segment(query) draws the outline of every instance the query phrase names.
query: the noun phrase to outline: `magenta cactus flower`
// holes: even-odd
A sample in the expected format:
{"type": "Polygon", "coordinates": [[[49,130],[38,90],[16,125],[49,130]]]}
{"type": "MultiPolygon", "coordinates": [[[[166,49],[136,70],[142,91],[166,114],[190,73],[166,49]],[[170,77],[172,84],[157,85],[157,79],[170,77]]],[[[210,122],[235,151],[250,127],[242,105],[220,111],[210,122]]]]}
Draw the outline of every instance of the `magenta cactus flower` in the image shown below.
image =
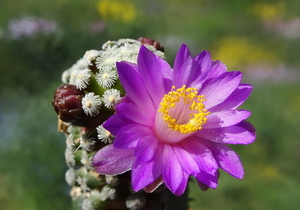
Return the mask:
{"type": "Polygon", "coordinates": [[[176,57],[173,70],[166,61],[157,56],[144,46],[140,48],[137,64],[126,62],[117,62],[117,68],[120,79],[126,94],[116,107],[116,113],[107,120],[103,125],[115,138],[113,144],[106,146],[96,153],[93,159],[93,165],[99,174],[116,175],[131,170],[131,180],[133,190],[138,191],[143,189],[147,192],[152,192],[163,182],[169,190],[179,196],[185,192],[189,176],[194,176],[198,181],[200,189],[217,188],[220,168],[239,179],[243,179],[244,171],[238,155],[226,144],[249,144],[255,140],[255,128],[245,120],[252,114],[246,110],[237,109],[248,97],[252,89],[251,85],[241,83],[242,73],[237,71],[228,72],[226,67],[221,61],[212,61],[209,53],[204,51],[193,58],[186,45],[182,45],[176,57]]]}

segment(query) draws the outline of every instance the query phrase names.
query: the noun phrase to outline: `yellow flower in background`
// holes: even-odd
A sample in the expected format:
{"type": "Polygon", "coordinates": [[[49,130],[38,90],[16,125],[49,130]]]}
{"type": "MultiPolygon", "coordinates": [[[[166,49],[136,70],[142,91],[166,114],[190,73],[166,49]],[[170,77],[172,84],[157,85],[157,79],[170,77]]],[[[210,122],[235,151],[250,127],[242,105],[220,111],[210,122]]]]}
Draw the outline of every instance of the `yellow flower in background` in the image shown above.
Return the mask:
{"type": "Polygon", "coordinates": [[[275,166],[267,165],[264,169],[263,171],[263,175],[268,178],[273,179],[277,179],[281,176],[280,175],[278,168],[275,166]]]}
{"type": "Polygon", "coordinates": [[[289,103],[288,107],[289,113],[293,116],[300,116],[300,108],[299,110],[300,104],[300,94],[299,94],[295,96],[294,96],[292,101],[289,103]]]}
{"type": "Polygon", "coordinates": [[[132,2],[124,0],[101,0],[103,1],[99,1],[97,5],[97,9],[102,18],[106,20],[117,20],[128,23],[133,21],[135,20],[137,15],[137,11],[135,6],[132,2]]]}
{"type": "Polygon", "coordinates": [[[266,164],[265,162],[260,162],[255,166],[256,170],[256,174],[258,170],[261,173],[257,174],[257,179],[260,179],[270,181],[276,181],[283,180],[284,176],[278,167],[275,165],[266,164]]]}
{"type": "Polygon", "coordinates": [[[257,45],[250,42],[248,38],[244,37],[227,37],[218,42],[218,47],[214,50],[213,55],[214,59],[218,60],[222,60],[227,66],[229,70],[234,70],[235,68],[239,68],[243,65],[245,65],[262,62],[272,62],[276,61],[276,57],[277,57],[274,53],[267,50],[262,47],[257,45]]]}
{"type": "Polygon", "coordinates": [[[284,2],[271,3],[265,2],[257,2],[252,9],[252,11],[256,17],[257,17],[264,21],[269,21],[279,19],[285,14],[285,6],[284,2]]]}

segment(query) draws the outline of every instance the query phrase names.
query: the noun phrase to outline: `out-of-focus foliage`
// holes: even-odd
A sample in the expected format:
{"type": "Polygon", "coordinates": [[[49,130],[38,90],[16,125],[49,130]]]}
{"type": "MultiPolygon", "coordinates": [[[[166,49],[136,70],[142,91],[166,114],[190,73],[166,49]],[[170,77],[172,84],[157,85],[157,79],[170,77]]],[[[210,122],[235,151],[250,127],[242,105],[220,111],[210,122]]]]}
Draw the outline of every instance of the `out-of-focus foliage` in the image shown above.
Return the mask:
{"type": "Polygon", "coordinates": [[[132,2],[128,1],[124,1],[118,0],[119,1],[113,0],[100,0],[97,5],[97,9],[99,13],[104,20],[111,20],[120,21],[126,23],[135,21],[137,17],[137,9],[132,2]]]}
{"type": "Polygon", "coordinates": [[[209,50],[213,58],[224,61],[230,70],[239,70],[245,73],[244,81],[254,85],[253,93],[243,107],[252,111],[251,121],[257,129],[257,141],[250,145],[238,145],[234,147],[244,163],[245,177],[243,181],[239,181],[222,172],[219,186],[216,190],[200,191],[195,181],[191,181],[190,189],[192,198],[190,203],[193,210],[214,209],[264,209],[269,210],[298,209],[300,202],[298,198],[300,191],[300,154],[298,150],[300,143],[298,127],[300,123],[300,61],[299,56],[300,36],[300,1],[296,0],[283,1],[259,0],[228,1],[218,0],[205,1],[201,0],[128,0],[124,1],[118,0],[46,0],[42,1],[34,0],[1,0],[0,5],[0,82],[1,86],[0,97],[0,130],[1,134],[0,161],[0,209],[22,209],[26,210],[53,209],[71,209],[71,204],[68,187],[64,180],[66,168],[64,161],[64,136],[56,131],[56,116],[50,102],[55,88],[60,85],[61,73],[75,63],[87,50],[100,48],[104,42],[121,38],[130,38],[149,37],[158,41],[164,46],[168,60],[172,64],[175,54],[182,43],[187,44],[194,54],[204,50],[209,50]],[[10,26],[12,20],[21,20],[27,17],[41,18],[55,22],[57,27],[53,33],[34,32],[30,35],[13,38],[10,26]]]}

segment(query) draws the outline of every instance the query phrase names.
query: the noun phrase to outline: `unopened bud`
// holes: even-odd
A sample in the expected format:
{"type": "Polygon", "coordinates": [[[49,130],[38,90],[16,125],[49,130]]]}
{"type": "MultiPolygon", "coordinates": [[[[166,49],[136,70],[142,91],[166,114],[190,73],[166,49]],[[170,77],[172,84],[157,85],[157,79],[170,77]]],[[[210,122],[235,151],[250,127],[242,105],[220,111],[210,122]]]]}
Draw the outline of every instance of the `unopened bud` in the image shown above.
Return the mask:
{"type": "Polygon", "coordinates": [[[76,86],[68,84],[63,84],[55,90],[54,99],[52,103],[56,112],[59,116],[62,121],[71,123],[72,125],[86,127],[95,127],[103,123],[103,121],[107,119],[112,113],[102,113],[95,116],[90,116],[86,115],[82,106],[82,100],[85,95],[84,91],[77,89],[76,86]]]}
{"type": "Polygon", "coordinates": [[[142,37],[137,40],[140,41],[142,45],[151,45],[158,50],[162,52],[164,52],[164,47],[160,45],[160,43],[150,38],[146,38],[142,37]]]}
{"type": "Polygon", "coordinates": [[[81,101],[84,96],[84,92],[80,90],[77,89],[76,86],[68,84],[64,84],[59,87],[58,87],[55,92],[54,99],[52,102],[52,106],[53,105],[56,112],[60,117],[61,120],[65,122],[76,123],[84,114],[81,103],[81,101]]]}

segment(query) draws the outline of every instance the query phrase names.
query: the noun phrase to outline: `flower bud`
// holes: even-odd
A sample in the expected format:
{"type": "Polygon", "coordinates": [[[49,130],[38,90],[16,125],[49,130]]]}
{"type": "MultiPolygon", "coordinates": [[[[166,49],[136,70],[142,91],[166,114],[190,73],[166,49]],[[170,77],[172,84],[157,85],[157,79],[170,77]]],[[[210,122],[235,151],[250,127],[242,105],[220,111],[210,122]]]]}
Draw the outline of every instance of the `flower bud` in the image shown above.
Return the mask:
{"type": "Polygon", "coordinates": [[[74,123],[84,116],[84,113],[82,108],[81,101],[84,95],[83,91],[77,89],[76,86],[68,84],[64,84],[59,87],[58,87],[55,92],[54,99],[52,102],[52,106],[53,105],[56,112],[60,117],[61,121],[67,122],[74,123]]]}
{"type": "Polygon", "coordinates": [[[102,113],[98,115],[93,117],[86,115],[83,109],[82,104],[82,99],[85,95],[84,91],[77,89],[76,86],[68,84],[63,84],[55,90],[54,99],[52,103],[56,112],[59,116],[62,121],[71,123],[72,125],[86,127],[95,127],[103,123],[112,113],[102,113]]]}
{"type": "Polygon", "coordinates": [[[146,38],[142,37],[137,40],[140,41],[142,45],[151,45],[158,50],[162,52],[164,52],[164,47],[160,45],[160,43],[150,38],[146,38]]]}

